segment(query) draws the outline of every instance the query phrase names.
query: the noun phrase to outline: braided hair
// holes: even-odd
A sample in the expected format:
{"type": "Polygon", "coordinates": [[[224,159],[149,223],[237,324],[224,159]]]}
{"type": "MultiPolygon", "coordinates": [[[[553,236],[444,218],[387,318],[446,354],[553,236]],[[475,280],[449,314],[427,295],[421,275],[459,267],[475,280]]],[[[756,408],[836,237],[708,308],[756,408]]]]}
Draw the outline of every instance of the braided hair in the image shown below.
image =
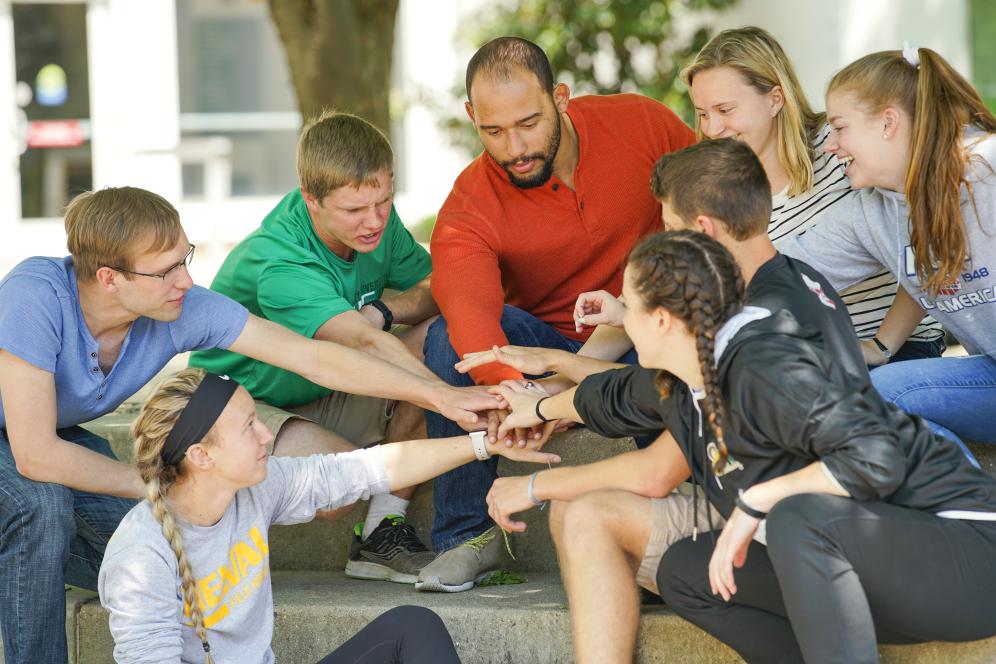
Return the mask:
{"type": "MultiPolygon", "coordinates": [[[[737,262],[724,247],[704,233],[689,231],[659,232],[647,238],[635,247],[629,256],[628,265],[632,275],[632,282],[645,310],[662,308],[685,323],[696,338],[697,353],[705,388],[704,411],[717,440],[720,455],[713,462],[714,472],[723,469],[729,452],[723,435],[724,411],[715,358],[716,335],[721,326],[742,308],[744,293],[744,281],[737,262]]],[[[662,369],[657,375],[656,384],[663,399],[668,397],[676,380],[676,376],[662,369]]]]}
{"type": "Polygon", "coordinates": [[[153,514],[161,526],[163,534],[177,558],[182,584],[182,595],[197,635],[205,651],[205,664],[215,664],[211,654],[201,605],[197,597],[195,576],[184,550],[181,532],[167,503],[166,496],[169,489],[183,474],[183,464],[165,465],[161,455],[163,446],[178,417],[205,376],[205,370],[188,368],[180,371],[171,378],[165,381],[145,403],[131,430],[135,439],[135,455],[137,468],[146,486],[147,497],[151,504],[153,514]]]}

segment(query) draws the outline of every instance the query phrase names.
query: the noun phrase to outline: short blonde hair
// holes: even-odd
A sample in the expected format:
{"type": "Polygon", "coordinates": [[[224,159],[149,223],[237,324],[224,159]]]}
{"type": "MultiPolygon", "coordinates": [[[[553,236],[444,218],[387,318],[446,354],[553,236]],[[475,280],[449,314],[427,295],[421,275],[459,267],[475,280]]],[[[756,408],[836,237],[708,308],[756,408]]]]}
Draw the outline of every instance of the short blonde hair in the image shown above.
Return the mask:
{"type": "Polygon", "coordinates": [[[297,151],[297,166],[301,189],[320,201],[336,189],[346,185],[376,185],[376,176],[381,171],[393,172],[393,151],[387,139],[382,132],[365,120],[355,115],[331,111],[326,111],[305,126],[299,139],[297,151]]]}
{"type": "Polygon", "coordinates": [[[178,212],[166,199],[150,191],[133,187],[110,187],[79,194],[67,206],[64,219],[68,249],[73,258],[76,273],[80,281],[93,280],[99,267],[111,266],[128,270],[132,269],[134,258],[147,251],[163,251],[175,247],[182,233],[178,212]]]}
{"type": "MultiPolygon", "coordinates": [[[[762,94],[767,94],[776,86],[781,87],[784,104],[776,119],[779,161],[789,176],[789,196],[796,195],[813,188],[813,162],[815,155],[812,144],[825,120],[825,114],[813,112],[798,81],[793,68],[782,48],[770,33],[758,27],[749,26],[722,31],[712,38],[681,73],[682,81],[690,87],[695,75],[700,72],[723,66],[729,67],[740,73],[748,84],[762,94]]],[[[696,130],[699,140],[703,138],[700,123],[696,120],[696,130]]]]}

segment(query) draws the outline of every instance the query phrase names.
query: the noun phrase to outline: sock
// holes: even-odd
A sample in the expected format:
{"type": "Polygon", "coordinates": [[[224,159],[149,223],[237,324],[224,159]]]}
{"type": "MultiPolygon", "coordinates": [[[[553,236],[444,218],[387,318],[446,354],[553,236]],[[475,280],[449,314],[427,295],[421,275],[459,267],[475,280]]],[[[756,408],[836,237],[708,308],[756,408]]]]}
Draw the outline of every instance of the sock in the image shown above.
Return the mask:
{"type": "Polygon", "coordinates": [[[392,515],[401,516],[405,516],[409,501],[395,496],[391,494],[377,494],[371,498],[361,537],[361,541],[365,541],[385,517],[392,515]]]}

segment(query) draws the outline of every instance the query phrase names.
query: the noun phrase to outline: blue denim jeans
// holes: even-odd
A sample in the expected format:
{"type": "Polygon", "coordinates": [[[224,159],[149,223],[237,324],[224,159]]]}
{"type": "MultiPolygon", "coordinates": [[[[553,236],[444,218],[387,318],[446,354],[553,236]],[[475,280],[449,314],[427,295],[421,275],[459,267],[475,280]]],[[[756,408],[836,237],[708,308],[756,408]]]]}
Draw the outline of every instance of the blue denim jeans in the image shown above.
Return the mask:
{"type": "Polygon", "coordinates": [[[924,418],[936,433],[950,438],[964,447],[962,439],[980,443],[996,444],[996,428],[992,423],[996,413],[996,361],[985,355],[915,360],[882,366],[871,372],[872,382],[883,398],[894,403],[907,412],[924,418]]]}
{"type": "MultiPolygon", "coordinates": [[[[5,430],[0,429],[0,619],[6,664],[65,664],[68,660],[65,627],[65,583],[95,591],[98,572],[107,541],[123,517],[134,505],[136,501],[73,490],[58,484],[35,482],[18,473],[5,430]]],[[[112,458],[113,454],[106,440],[79,427],[71,427],[57,432],[60,437],[112,458]]]]}
{"type": "Polygon", "coordinates": [[[942,356],[946,348],[943,336],[935,340],[929,341],[907,340],[893,356],[889,363],[897,363],[917,359],[937,358],[942,356]]]}

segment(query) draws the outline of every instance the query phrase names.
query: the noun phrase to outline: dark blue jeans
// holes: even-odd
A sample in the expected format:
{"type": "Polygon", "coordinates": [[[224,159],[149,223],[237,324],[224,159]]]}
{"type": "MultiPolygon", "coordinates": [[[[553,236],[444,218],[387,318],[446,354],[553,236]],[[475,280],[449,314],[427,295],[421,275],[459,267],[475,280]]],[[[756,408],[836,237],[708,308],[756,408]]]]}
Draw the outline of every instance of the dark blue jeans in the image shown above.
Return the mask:
{"type": "MultiPolygon", "coordinates": [[[[120,521],[136,501],[74,490],[58,484],[36,482],[21,475],[17,470],[5,429],[0,429],[0,619],[6,664],[63,664],[68,661],[65,627],[65,583],[96,591],[97,575],[107,542],[120,521]]],[[[61,438],[113,458],[113,454],[106,440],[79,427],[71,427],[57,432],[61,438]]]]}
{"type": "MultiPolygon", "coordinates": [[[[435,517],[431,539],[435,550],[441,552],[458,545],[470,538],[480,534],[494,525],[487,512],[485,498],[497,474],[497,457],[484,462],[473,461],[437,477],[434,483],[434,496],[435,517]]],[[[576,353],[582,343],[563,336],[551,326],[527,312],[506,304],[500,324],[511,345],[552,348],[576,353]]],[[[456,372],[454,365],[459,359],[449,340],[447,322],[440,316],[429,328],[424,346],[425,364],[438,376],[450,385],[461,386],[473,385],[472,377],[456,372]]],[[[426,410],[427,435],[431,438],[455,436],[465,433],[460,427],[437,413],[426,410]]],[[[635,363],[635,355],[632,351],[618,361],[626,363],[635,363]]]]}

